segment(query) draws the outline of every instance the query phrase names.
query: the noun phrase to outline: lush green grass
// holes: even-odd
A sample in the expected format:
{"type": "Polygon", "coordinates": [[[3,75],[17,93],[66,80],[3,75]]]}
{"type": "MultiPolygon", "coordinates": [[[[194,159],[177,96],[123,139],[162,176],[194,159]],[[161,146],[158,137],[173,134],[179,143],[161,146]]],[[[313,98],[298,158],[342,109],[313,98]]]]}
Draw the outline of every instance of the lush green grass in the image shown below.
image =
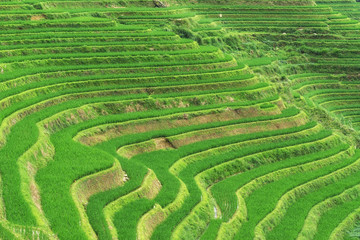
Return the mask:
{"type": "MultiPolygon", "coordinates": [[[[0,238],[48,239],[53,232],[60,239],[88,239],[92,228],[99,239],[112,239],[115,231],[120,239],[134,239],[144,236],[154,239],[214,239],[233,236],[237,239],[248,239],[262,234],[271,240],[295,239],[301,230],[308,213],[313,206],[358,184],[358,171],[347,173],[334,184],[318,184],[321,178],[353,163],[359,155],[352,150],[358,147],[359,100],[358,54],[360,5],[350,1],[277,0],[273,1],[232,1],[198,0],[194,1],[170,0],[168,8],[157,8],[153,0],[99,1],[45,1],[32,0],[24,2],[0,2],[0,144],[0,170],[1,176],[0,207],[0,238]],[[114,229],[110,229],[104,211],[123,197],[129,196],[142,187],[148,172],[154,173],[162,186],[152,198],[139,195],[111,213],[114,229]],[[118,161],[129,179],[122,185],[115,185],[103,192],[95,187],[100,176],[94,174],[112,167],[118,161]],[[279,213],[275,205],[287,203],[286,194],[300,189],[309,182],[315,184],[279,213]],[[75,201],[72,187],[90,175],[92,179],[85,188],[88,192],[75,201]],[[156,216],[139,229],[139,220],[157,209],[164,211],[161,219],[156,216]],[[244,198],[246,206],[238,199],[237,192],[249,190],[244,198]],[[131,151],[132,159],[121,157],[122,151],[131,151]],[[246,209],[248,216],[239,215],[246,209]],[[270,182],[260,182],[268,176],[270,182]],[[90,225],[81,225],[88,220],[90,225]]],[[[327,239],[340,222],[357,209],[358,198],[331,207],[320,216],[315,239],[327,239]]]]}
{"type": "Polygon", "coordinates": [[[242,173],[229,178],[225,180],[215,184],[211,189],[213,195],[220,207],[222,211],[222,218],[226,221],[231,218],[235,211],[237,207],[237,199],[234,193],[241,186],[247,181],[251,178],[254,179],[258,176],[260,176],[265,173],[274,171],[283,168],[304,164],[308,162],[317,161],[327,157],[333,156],[333,155],[345,150],[347,147],[345,144],[334,149],[317,153],[312,153],[307,156],[307,155],[295,158],[288,161],[283,161],[270,165],[263,166],[245,173],[242,173]]]}
{"type": "MultiPolygon", "coordinates": [[[[185,127],[174,129],[169,129],[165,131],[157,131],[141,134],[130,136],[128,135],[121,138],[113,139],[108,142],[100,144],[99,146],[101,149],[105,149],[114,153],[114,150],[120,146],[140,141],[142,139],[149,139],[160,136],[169,136],[173,134],[177,134],[192,130],[199,129],[207,128],[224,125],[232,124],[237,122],[254,121],[264,121],[279,117],[284,117],[290,114],[291,115],[297,112],[297,110],[293,108],[290,112],[289,110],[284,111],[284,113],[278,116],[270,117],[263,117],[253,118],[241,120],[236,120],[225,122],[221,122],[202,125],[185,127]]],[[[122,195],[122,192],[134,185],[129,183],[130,185],[125,185],[125,190],[122,186],[119,190],[113,191],[106,193],[97,195],[92,198],[88,207],[89,216],[90,220],[94,219],[94,228],[98,231],[100,236],[106,236],[106,229],[99,219],[104,219],[101,217],[101,211],[105,204],[109,202],[109,199],[114,200],[114,197],[110,196],[118,196],[122,195]],[[99,228],[101,223],[103,227],[99,228]],[[95,198],[94,202],[91,201],[95,198]],[[99,203],[101,200],[102,204],[99,203]],[[126,186],[130,187],[128,188],[126,186]]],[[[124,159],[121,159],[122,166],[126,171],[132,180],[132,171],[135,176],[139,176],[139,171],[145,168],[139,167],[143,164],[138,164],[132,160],[129,162],[124,159]],[[130,162],[134,162],[129,166],[135,164],[135,167],[126,167],[130,162]]],[[[136,180],[138,184],[141,179],[142,178],[138,177],[133,180],[136,180]]],[[[175,181],[172,185],[168,185],[175,189],[175,195],[176,193],[176,188],[174,187],[175,181]]],[[[170,155],[169,153],[165,159],[171,159],[170,155]]],[[[163,166],[164,162],[160,162],[162,168],[167,166],[163,166]]],[[[121,215],[125,217],[124,221],[126,221],[126,213],[121,215]]],[[[174,182],[168,179],[167,179],[166,182],[174,182]]],[[[134,211],[130,207],[129,211],[134,211]]],[[[163,190],[163,193],[168,192],[163,190]]],[[[165,170],[161,170],[166,172],[166,167],[165,170]]]]}
{"type": "MultiPolygon", "coordinates": [[[[314,192],[311,193],[300,199],[287,210],[287,213],[280,224],[269,234],[269,239],[290,238],[297,236],[298,233],[302,226],[298,220],[294,221],[295,217],[298,219],[305,219],[306,215],[310,208],[312,206],[316,203],[320,202],[325,199],[341,192],[359,183],[359,173],[357,172],[352,175],[348,176],[344,179],[337,181],[336,184],[332,184],[324,187],[320,189],[314,189],[314,192]],[[290,224],[291,228],[288,228],[290,224]]],[[[320,231],[319,233],[319,237],[322,237],[320,231]]],[[[326,239],[327,234],[322,238],[326,239]]],[[[334,221],[334,219],[331,220],[334,221]]]]}
{"type": "MultiPolygon", "coordinates": [[[[298,175],[294,175],[266,185],[260,189],[256,191],[246,200],[249,219],[240,230],[237,237],[246,237],[249,233],[253,234],[253,229],[258,222],[275,207],[279,198],[287,191],[303,183],[316,179],[320,176],[330,173],[347,165],[357,160],[357,156],[353,157],[345,160],[346,161],[307,173],[301,173],[298,175]]],[[[287,230],[283,231],[278,231],[275,233],[271,232],[268,237],[272,239],[282,239],[289,237],[288,233],[295,231],[297,234],[303,222],[298,220],[299,215],[294,215],[297,217],[288,218],[288,223],[290,220],[292,224],[286,224],[287,230]]],[[[306,212],[300,207],[298,210],[297,214],[301,214],[303,220],[306,216],[306,212]]],[[[307,204],[311,204],[311,202],[304,202],[307,204]]],[[[331,186],[336,188],[336,184],[331,186]]],[[[324,199],[320,196],[319,194],[320,199],[324,199]]]]}

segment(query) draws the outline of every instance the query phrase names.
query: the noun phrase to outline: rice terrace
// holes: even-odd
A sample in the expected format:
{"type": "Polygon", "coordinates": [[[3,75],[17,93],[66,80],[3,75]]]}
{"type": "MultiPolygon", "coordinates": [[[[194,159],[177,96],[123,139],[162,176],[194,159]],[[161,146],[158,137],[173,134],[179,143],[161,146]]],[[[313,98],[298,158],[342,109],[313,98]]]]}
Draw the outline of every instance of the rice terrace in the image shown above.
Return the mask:
{"type": "Polygon", "coordinates": [[[148,240],[184,239],[217,240],[353,240],[360,239],[360,116],[360,0],[1,0],[0,8],[0,239],[47,240],[148,240]]]}

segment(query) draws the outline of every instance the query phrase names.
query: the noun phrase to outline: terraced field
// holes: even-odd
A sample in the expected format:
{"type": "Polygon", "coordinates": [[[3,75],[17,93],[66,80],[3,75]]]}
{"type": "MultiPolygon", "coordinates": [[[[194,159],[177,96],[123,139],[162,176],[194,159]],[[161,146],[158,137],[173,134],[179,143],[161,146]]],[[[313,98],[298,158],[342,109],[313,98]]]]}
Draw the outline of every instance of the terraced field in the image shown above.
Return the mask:
{"type": "Polygon", "coordinates": [[[305,240],[314,239],[357,239],[360,214],[360,77],[360,4],[355,1],[271,0],[218,1],[206,0],[190,1],[116,0],[92,1],[77,0],[69,1],[0,1],[0,239],[207,239],[305,240]]]}

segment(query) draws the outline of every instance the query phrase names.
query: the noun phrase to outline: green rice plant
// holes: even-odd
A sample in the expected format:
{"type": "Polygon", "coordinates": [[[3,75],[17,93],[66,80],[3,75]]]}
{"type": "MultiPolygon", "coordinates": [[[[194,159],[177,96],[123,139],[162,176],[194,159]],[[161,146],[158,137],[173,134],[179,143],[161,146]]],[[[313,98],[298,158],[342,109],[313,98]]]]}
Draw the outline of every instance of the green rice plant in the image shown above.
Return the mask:
{"type": "MultiPolygon", "coordinates": [[[[25,68],[23,69],[34,67],[45,68],[42,66],[46,66],[60,69],[63,65],[68,67],[75,64],[88,64],[89,66],[97,64],[105,65],[107,64],[115,66],[120,69],[121,68],[126,69],[130,72],[136,72],[135,68],[141,67],[144,69],[144,73],[149,72],[148,68],[149,64],[147,63],[139,63],[142,61],[138,61],[134,60],[129,66],[129,62],[128,58],[110,57],[95,57],[91,58],[75,58],[56,60],[44,60],[19,62],[15,63],[10,63],[6,64],[6,69],[10,74],[13,69],[21,68],[25,68]],[[117,66],[114,64],[118,63],[117,66]]],[[[218,58],[211,61],[208,59],[203,60],[201,59],[194,59],[194,61],[187,61],[185,67],[190,70],[192,66],[196,69],[219,68],[219,66],[224,65],[223,68],[227,65],[231,67],[238,66],[234,62],[232,58],[228,57],[223,58],[218,58]]],[[[159,62],[153,61],[155,71],[160,71],[155,67],[159,68],[162,67],[167,70],[171,72],[171,65],[176,66],[181,66],[183,62],[172,62],[175,64],[163,63],[164,59],[159,59],[159,62]]]]}
{"type": "MultiPolygon", "coordinates": [[[[341,221],[358,207],[358,199],[353,200],[345,202],[328,210],[327,212],[323,214],[318,224],[317,228],[317,232],[315,236],[315,238],[323,239],[327,239],[329,238],[331,233],[341,222],[341,221]]],[[[347,233],[344,238],[347,239],[347,233]]],[[[348,236],[350,235],[351,237],[351,231],[348,236]]]]}
{"type": "MultiPolygon", "coordinates": [[[[330,127],[307,122],[309,117],[319,118],[317,108],[326,116],[339,117],[345,127],[358,128],[357,100],[358,44],[356,13],[355,2],[341,8],[339,1],[328,2],[319,7],[313,0],[296,1],[282,0],[271,1],[231,1],[199,0],[194,3],[171,0],[169,8],[154,8],[153,0],[103,1],[47,1],[30,0],[25,3],[13,1],[0,3],[0,56],[0,121],[0,149],[2,192],[0,239],[54,239],[82,239],[142,238],[146,239],[195,238],[212,239],[233,236],[244,239],[254,235],[276,239],[295,238],[309,211],[317,204],[356,185],[356,173],[341,178],[339,189],[319,182],[322,176],[334,175],[350,166],[357,159],[347,157],[354,153],[355,130],[347,137],[343,128],[330,131],[330,127]],[[284,207],[284,212],[270,215],[274,222],[268,223],[265,216],[275,208],[279,199],[288,192],[302,190],[307,183],[317,183],[318,197],[305,187],[304,198],[284,207]],[[112,185],[101,180],[113,174],[118,174],[112,185]],[[256,205],[265,195],[270,200],[257,209],[256,205]],[[201,46],[206,43],[219,45],[222,49],[201,46]],[[286,227],[296,219],[300,220],[291,230],[286,227]],[[298,101],[286,95],[290,90],[298,101]],[[304,111],[292,108],[294,103],[304,111]],[[349,139],[350,146],[342,142],[349,139]],[[174,31],[187,38],[180,38],[174,31]]],[[[331,239],[340,238],[354,225],[357,214],[352,215],[339,225],[355,209],[356,197],[325,212],[317,219],[320,230],[314,237],[330,238],[330,227],[334,229],[331,239]],[[335,222],[328,224],[332,211],[340,213],[335,222]]],[[[280,203],[292,203],[289,198],[280,203]]]]}
{"type": "MultiPolygon", "coordinates": [[[[296,201],[296,198],[305,195],[309,192],[313,191],[319,187],[326,186],[332,182],[337,181],[346,177],[352,174],[356,173],[357,169],[358,162],[356,160],[355,162],[341,169],[312,181],[293,189],[282,196],[276,208],[268,215],[262,220],[258,224],[255,228],[255,236],[261,237],[261,235],[265,235],[269,230],[265,230],[264,226],[270,226],[269,220],[273,219],[270,229],[274,227],[285,212],[287,208],[291,203],[296,201]],[[284,206],[280,212],[280,206],[284,206]],[[290,201],[290,195],[295,194],[291,197],[290,201]]],[[[358,156],[356,153],[355,158],[358,156]]]]}
{"type": "MultiPolygon", "coordinates": [[[[281,161],[251,170],[248,172],[236,175],[223,180],[211,187],[212,194],[221,208],[222,218],[224,222],[219,232],[219,237],[222,236],[224,237],[231,236],[229,231],[225,232],[223,231],[230,228],[226,225],[233,226],[229,229],[233,231],[237,231],[236,218],[245,218],[239,215],[240,211],[236,210],[241,202],[242,197],[236,197],[240,195],[238,189],[247,182],[251,182],[251,179],[255,181],[257,177],[261,177],[265,173],[276,173],[287,172],[287,174],[278,176],[284,178],[293,173],[287,170],[293,169],[296,171],[301,170],[301,164],[308,164],[310,166],[316,167],[317,164],[312,164],[312,162],[326,162],[333,163],[330,161],[326,160],[327,158],[337,160],[342,156],[343,156],[348,147],[347,145],[342,145],[333,149],[327,149],[321,152],[306,154],[300,157],[292,158],[292,161],[281,161]],[[337,155],[339,156],[336,158],[331,157],[337,155]],[[238,215],[234,215],[235,211],[238,215]],[[300,167],[296,167],[297,164],[300,167]],[[237,192],[236,195],[233,193],[237,192]]],[[[322,166],[319,163],[318,166],[322,166]]]]}
{"type": "Polygon", "coordinates": [[[127,137],[127,139],[128,139],[128,138],[127,137]]]}
{"type": "Polygon", "coordinates": [[[307,216],[302,229],[297,238],[298,239],[312,239],[316,233],[317,231],[317,227],[321,217],[326,212],[340,204],[346,202],[351,201],[359,197],[358,192],[359,186],[357,185],[347,190],[336,196],[326,199],[326,200],[319,203],[312,208],[307,216]]]}
{"type": "MultiPolygon", "coordinates": [[[[315,179],[318,177],[317,175],[324,171],[326,168],[319,170],[313,173],[309,173],[298,174],[293,177],[284,178],[283,180],[276,183],[278,185],[277,188],[272,188],[275,183],[270,183],[268,187],[265,187],[262,194],[259,193],[258,195],[255,191],[255,195],[247,201],[248,205],[248,210],[249,210],[248,214],[256,214],[248,217],[251,222],[251,225],[244,223],[244,230],[240,232],[242,237],[249,229],[245,228],[245,227],[255,227],[257,221],[261,220],[262,217],[269,213],[269,212],[276,204],[283,191],[287,189],[291,190],[293,184],[297,184],[306,181],[307,175],[314,176],[310,179],[315,179]],[[254,201],[254,197],[258,197],[260,202],[265,196],[263,194],[267,194],[271,193],[273,194],[268,197],[269,201],[262,206],[258,205],[259,201],[254,201]],[[261,215],[257,215],[256,212],[259,214],[261,215]]],[[[282,238],[286,236],[290,237],[288,234],[294,231],[297,227],[297,226],[302,224],[300,219],[295,217],[294,221],[300,221],[296,224],[293,224],[294,230],[289,230],[285,233],[283,233],[277,236],[282,238]]],[[[327,168],[327,172],[331,171],[332,166],[327,168]]],[[[345,163],[341,163],[340,166],[346,166],[345,163]]],[[[307,212],[303,212],[305,213],[299,215],[305,215],[306,217],[307,212]]],[[[287,223],[293,222],[288,219],[287,223]]],[[[338,165],[337,163],[336,168],[339,168],[339,163],[338,165]]],[[[271,232],[268,236],[270,237],[271,232]]],[[[274,239],[273,237],[270,238],[274,239]]]]}
{"type": "MultiPolygon", "coordinates": [[[[251,105],[257,104],[270,101],[274,101],[278,99],[277,97],[268,98],[263,100],[253,101],[246,102],[233,104],[225,103],[227,104],[213,104],[206,106],[196,106],[188,108],[181,109],[172,109],[174,110],[169,109],[166,111],[162,110],[162,115],[178,113],[188,113],[197,115],[196,111],[201,110],[213,109],[220,108],[220,111],[224,111],[224,107],[234,107],[235,109],[239,109],[243,108],[245,109],[249,107],[251,110],[251,105]],[[196,113],[190,113],[190,111],[194,111],[196,113]]],[[[96,125],[83,131],[79,133],[75,136],[75,139],[82,142],[81,138],[85,138],[89,136],[93,136],[97,134],[97,133],[106,132],[112,129],[116,129],[119,125],[116,120],[108,120],[106,124],[100,125],[96,125]]],[[[110,133],[107,139],[112,138],[117,136],[115,131],[115,133],[110,133]]],[[[150,114],[147,116],[158,116],[156,112],[153,109],[154,114],[150,114]]],[[[89,145],[95,145],[99,141],[94,141],[89,145]]],[[[182,119],[179,117],[185,118],[184,114],[181,114],[181,116],[176,117],[182,119]]],[[[140,117],[138,121],[141,121],[140,117]]]]}
{"type": "Polygon", "coordinates": [[[26,69],[23,71],[16,72],[12,72],[1,76],[5,76],[3,80],[7,79],[11,79],[27,75],[40,74],[52,74],[50,73],[57,74],[63,72],[68,72],[68,75],[72,71],[76,73],[86,72],[90,72],[94,71],[97,72],[102,71],[104,72],[109,71],[113,74],[116,73],[120,74],[124,73],[131,74],[144,75],[147,73],[154,74],[161,71],[167,71],[175,75],[178,73],[185,72],[188,70],[194,72],[198,71],[219,70],[223,70],[223,71],[227,68],[243,68],[243,66],[239,66],[235,60],[227,58],[220,62],[215,62],[201,63],[192,65],[188,65],[174,64],[172,65],[167,63],[163,67],[160,63],[157,67],[150,68],[151,64],[143,64],[138,66],[134,65],[133,67],[124,65],[123,66],[115,64],[88,65],[77,68],[77,65],[63,66],[40,67],[35,69],[26,69]]]}
{"type": "Polygon", "coordinates": [[[168,47],[163,50],[170,50],[178,45],[180,45],[185,48],[186,47],[190,48],[196,46],[192,40],[188,39],[182,39],[175,41],[170,41],[163,39],[156,41],[151,41],[151,35],[149,35],[149,39],[145,38],[144,41],[135,42],[133,41],[124,41],[119,43],[109,42],[100,42],[102,43],[92,41],[86,42],[76,42],[54,43],[27,44],[26,43],[27,48],[24,48],[24,45],[18,45],[2,46],[1,49],[2,56],[7,57],[21,55],[21,54],[26,55],[33,53],[41,54],[40,53],[46,54],[57,53],[66,53],[66,51],[71,52],[78,49],[83,49],[87,46],[98,46],[96,47],[105,46],[116,46],[123,51],[134,51],[143,49],[143,51],[148,49],[152,47],[155,48],[159,48],[159,45],[165,45],[168,47]],[[54,48],[53,50],[48,48],[54,48]]]}
{"type": "MultiPolygon", "coordinates": [[[[259,132],[267,130],[274,128],[278,128],[276,124],[283,123],[283,127],[281,128],[294,126],[304,124],[306,118],[303,114],[299,114],[292,117],[286,118],[275,119],[273,120],[250,122],[242,120],[240,124],[229,124],[234,121],[226,121],[221,123],[222,127],[217,127],[213,122],[211,125],[211,129],[208,128],[181,134],[179,135],[168,136],[162,140],[170,142],[164,147],[169,148],[177,148],[182,146],[188,144],[209,139],[222,137],[253,132],[259,132]]],[[[124,146],[117,151],[119,155],[130,158],[140,153],[142,153],[159,150],[156,141],[162,139],[151,139],[151,140],[134,144],[124,146]]],[[[196,124],[196,117],[189,115],[188,119],[190,126],[190,121],[194,118],[196,124]]],[[[276,117],[280,117],[282,115],[275,115],[276,117]]],[[[165,124],[160,122],[159,124],[165,124]]],[[[257,119],[262,119],[258,117],[257,119]]]]}
{"type": "Polygon", "coordinates": [[[118,187],[124,184],[126,180],[126,174],[122,170],[119,162],[115,160],[113,167],[104,171],[96,173],[92,175],[88,175],[78,180],[72,185],[70,190],[74,201],[80,214],[81,222],[82,227],[90,239],[97,238],[96,234],[93,230],[88,220],[86,213],[86,209],[88,202],[88,200],[91,196],[103,191],[118,187]]]}
{"type": "Polygon", "coordinates": [[[42,60],[50,59],[75,58],[88,57],[86,58],[95,57],[110,57],[116,56],[125,58],[126,57],[132,57],[136,60],[140,61],[142,56],[155,59],[166,59],[174,61],[180,61],[179,56],[185,57],[183,61],[186,59],[191,59],[195,60],[197,56],[198,57],[203,57],[204,59],[213,57],[214,58],[223,58],[223,53],[216,48],[206,47],[201,47],[197,49],[186,50],[166,52],[164,51],[153,51],[119,52],[111,46],[115,45],[106,46],[108,47],[101,45],[100,47],[92,45],[75,49],[75,50],[79,50],[75,53],[60,53],[55,55],[53,54],[38,55],[18,56],[12,56],[8,58],[4,58],[2,62],[10,63],[11,62],[18,62],[27,60],[44,59],[42,60]],[[114,52],[106,52],[110,49],[114,52]],[[189,54],[193,54],[192,58],[190,58],[189,54]]]}
{"type": "MultiPolygon", "coordinates": [[[[166,219],[164,223],[159,226],[159,228],[156,228],[154,233],[153,238],[157,238],[157,234],[162,234],[163,237],[164,231],[165,226],[169,229],[167,222],[171,221],[172,226],[178,222],[179,217],[178,216],[184,215],[184,212],[188,212],[189,210],[184,211],[184,210],[177,210],[166,219]]],[[[188,205],[186,209],[193,208],[189,206],[193,206],[196,202],[195,199],[191,198],[186,200],[186,202],[192,202],[191,205],[186,204],[188,205]]],[[[226,153],[225,155],[223,150],[223,154],[222,157],[217,161],[224,161],[223,156],[227,159],[232,158],[229,154],[230,152],[226,153]]],[[[199,167],[201,166],[200,162],[201,163],[211,164],[213,166],[217,164],[215,161],[210,161],[212,162],[206,161],[199,161],[199,167]]],[[[173,171],[181,172],[181,169],[186,169],[184,168],[178,168],[177,165],[179,164],[176,164],[172,166],[173,171]]],[[[190,181],[191,177],[191,175],[185,175],[188,176],[187,181],[190,181]]],[[[213,150],[207,152],[214,154],[216,152],[213,150]]],[[[193,163],[192,165],[193,167],[198,166],[193,163]]],[[[201,142],[201,144],[203,144],[207,141],[203,141],[205,142],[201,142]]],[[[185,209],[185,206],[184,206],[180,209],[185,209]]],[[[192,156],[197,156],[198,159],[198,156],[196,154],[192,156]]],[[[198,199],[201,197],[197,194],[198,195],[198,199]]],[[[242,152],[243,155],[246,152],[242,152]]],[[[187,162],[188,165],[191,162],[187,162]]],[[[188,147],[195,145],[193,144],[188,147]]],[[[256,134],[257,133],[254,134],[254,138],[256,134]]],[[[236,151],[233,153],[236,154],[236,151]]],[[[206,157],[206,155],[203,156],[206,157]]],[[[188,167],[187,170],[189,170],[188,167]]],[[[166,233],[169,234],[169,233],[170,232],[166,233]]],[[[191,195],[191,190],[190,193],[191,195]]]]}
{"type": "MultiPolygon", "coordinates": [[[[117,238],[118,234],[115,229],[114,223],[111,222],[113,222],[114,214],[120,210],[122,208],[124,208],[124,205],[128,204],[137,199],[144,198],[152,199],[157,196],[157,191],[159,191],[159,189],[155,189],[161,187],[161,185],[156,178],[156,175],[151,171],[150,170],[148,174],[145,178],[142,186],[136,190],[121,198],[120,198],[106,206],[104,209],[104,214],[106,218],[106,220],[111,230],[110,232],[111,232],[113,238],[117,238]],[[156,183],[154,182],[157,181],[156,183]]],[[[120,236],[125,236],[121,234],[120,236]]]]}
{"type": "MultiPolygon", "coordinates": [[[[218,166],[212,168],[201,173],[199,177],[204,175],[202,184],[198,183],[199,188],[201,186],[205,189],[201,192],[204,194],[202,199],[205,199],[205,190],[209,187],[209,185],[222,179],[227,176],[231,176],[234,172],[238,171],[243,172],[241,171],[246,171],[252,169],[252,166],[247,166],[249,161],[247,161],[247,156],[243,159],[241,158],[236,160],[221,164],[218,166]]],[[[266,150],[264,153],[256,154],[252,156],[249,156],[251,160],[250,162],[254,164],[255,166],[270,163],[273,161],[280,161],[284,156],[280,153],[282,149],[278,149],[273,155],[270,153],[268,157],[266,150]],[[277,158],[277,154],[280,156],[277,158]]],[[[298,154],[302,152],[306,152],[306,143],[302,146],[296,146],[297,151],[293,154],[298,154]],[[301,150],[303,146],[305,148],[301,150]]],[[[287,157],[291,156],[292,148],[287,148],[289,149],[287,157]]],[[[205,204],[204,200],[197,206],[205,204]]],[[[221,240],[224,237],[220,237],[221,240]]],[[[267,151],[270,152],[272,151],[267,151]]]]}
{"type": "MultiPolygon", "coordinates": [[[[41,189],[43,189],[42,186],[41,189]]],[[[96,101],[95,99],[94,101],[96,101]]],[[[78,100],[77,99],[77,101],[78,101],[78,100]]],[[[65,106],[66,106],[66,105],[65,104],[65,106]]],[[[70,205],[69,204],[69,206],[70,206],[70,205]]]]}

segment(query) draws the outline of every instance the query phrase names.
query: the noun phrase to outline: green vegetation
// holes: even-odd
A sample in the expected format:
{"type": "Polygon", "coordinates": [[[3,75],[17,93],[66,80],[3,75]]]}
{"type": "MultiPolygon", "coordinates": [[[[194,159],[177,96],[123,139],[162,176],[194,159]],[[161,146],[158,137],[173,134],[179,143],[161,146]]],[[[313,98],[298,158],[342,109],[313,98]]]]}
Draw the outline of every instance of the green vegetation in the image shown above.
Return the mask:
{"type": "Polygon", "coordinates": [[[354,0],[193,0],[111,0],[95,1],[30,0],[26,1],[2,1],[0,5],[0,239],[58,239],[243,239],[305,240],[316,239],[358,239],[360,188],[360,103],[359,55],[360,51],[360,3],[354,0]]]}

